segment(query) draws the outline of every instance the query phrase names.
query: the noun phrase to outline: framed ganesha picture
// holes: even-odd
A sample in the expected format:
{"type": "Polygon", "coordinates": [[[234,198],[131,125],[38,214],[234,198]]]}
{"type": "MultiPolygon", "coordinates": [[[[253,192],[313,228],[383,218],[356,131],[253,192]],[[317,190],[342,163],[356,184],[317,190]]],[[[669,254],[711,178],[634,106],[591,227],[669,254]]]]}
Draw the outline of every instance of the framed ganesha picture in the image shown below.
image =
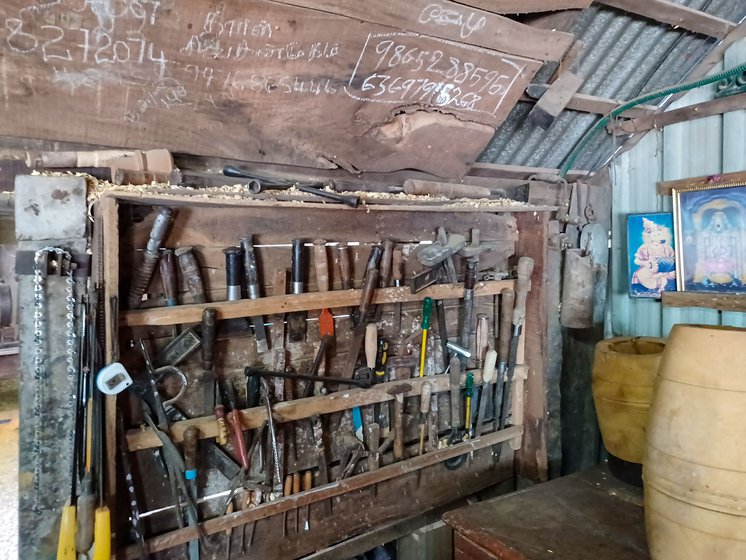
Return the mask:
{"type": "Polygon", "coordinates": [[[679,271],[678,288],[683,291],[718,292],[723,293],[746,293],[746,185],[729,183],[722,185],[711,185],[681,189],[673,191],[677,263],[679,271]]]}
{"type": "Polygon", "coordinates": [[[635,297],[660,298],[663,291],[677,291],[677,280],[674,237],[674,222],[672,213],[649,213],[647,214],[631,214],[627,216],[627,231],[629,270],[629,295],[635,297]]]}

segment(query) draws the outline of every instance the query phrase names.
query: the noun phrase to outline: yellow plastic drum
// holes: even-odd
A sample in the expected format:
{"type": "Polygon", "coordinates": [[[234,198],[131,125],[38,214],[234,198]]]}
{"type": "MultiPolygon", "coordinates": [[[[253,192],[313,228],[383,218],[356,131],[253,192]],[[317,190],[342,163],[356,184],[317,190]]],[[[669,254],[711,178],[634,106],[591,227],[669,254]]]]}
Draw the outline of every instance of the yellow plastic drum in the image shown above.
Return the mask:
{"type": "Polygon", "coordinates": [[[641,464],[645,449],[647,424],[655,380],[665,344],[664,339],[645,337],[618,337],[599,342],[596,346],[593,369],[592,386],[594,401],[602,437],[607,450],[616,457],[632,463],[641,464]]]}
{"type": "Polygon", "coordinates": [[[643,474],[645,486],[645,512],[649,546],[652,560],[746,560],[746,329],[682,325],[676,325],[671,332],[661,365],[651,412],[643,474]]]}

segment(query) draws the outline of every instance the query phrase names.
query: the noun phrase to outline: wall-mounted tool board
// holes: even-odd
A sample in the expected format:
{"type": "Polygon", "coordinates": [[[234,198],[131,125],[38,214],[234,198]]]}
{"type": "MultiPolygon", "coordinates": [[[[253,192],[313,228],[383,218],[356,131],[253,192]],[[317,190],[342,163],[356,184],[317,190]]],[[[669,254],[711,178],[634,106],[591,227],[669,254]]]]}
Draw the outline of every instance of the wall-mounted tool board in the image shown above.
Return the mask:
{"type": "Polygon", "coordinates": [[[9,0],[0,5],[0,134],[148,149],[162,146],[176,152],[315,167],[378,171],[417,168],[443,176],[460,177],[478,156],[544,60],[560,60],[573,36],[530,27],[496,14],[446,1],[328,2],[294,2],[174,0],[9,0]]]}

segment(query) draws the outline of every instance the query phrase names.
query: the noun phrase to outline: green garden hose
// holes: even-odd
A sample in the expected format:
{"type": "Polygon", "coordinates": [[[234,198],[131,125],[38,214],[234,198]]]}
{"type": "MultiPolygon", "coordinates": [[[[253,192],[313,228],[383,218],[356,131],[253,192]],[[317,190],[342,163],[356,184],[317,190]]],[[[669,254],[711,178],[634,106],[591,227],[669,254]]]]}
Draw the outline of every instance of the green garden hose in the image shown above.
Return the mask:
{"type": "Polygon", "coordinates": [[[560,177],[565,178],[577,158],[599,131],[603,130],[611,120],[629,109],[652,100],[702,87],[746,72],[746,62],[729,70],[695,81],[654,91],[635,98],[621,105],[603,117],[584,135],[571,152],[560,170],[560,177]]]}

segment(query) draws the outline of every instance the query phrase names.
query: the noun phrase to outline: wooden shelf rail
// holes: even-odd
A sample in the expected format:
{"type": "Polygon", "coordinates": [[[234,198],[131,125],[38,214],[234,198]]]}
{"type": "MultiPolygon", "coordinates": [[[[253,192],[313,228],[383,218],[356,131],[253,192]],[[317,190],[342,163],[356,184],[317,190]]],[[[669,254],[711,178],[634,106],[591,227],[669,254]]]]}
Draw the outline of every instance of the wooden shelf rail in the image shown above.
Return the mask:
{"type": "MultiPolygon", "coordinates": [[[[354,289],[265,297],[255,300],[226,301],[203,304],[192,304],[173,307],[162,307],[123,311],[120,315],[120,325],[129,327],[140,326],[164,326],[200,322],[204,308],[216,308],[219,320],[323,309],[356,306],[360,302],[362,290],[354,289]]],[[[457,299],[463,297],[464,289],[463,284],[441,284],[431,286],[413,295],[408,287],[378,288],[374,294],[373,303],[378,304],[421,301],[428,296],[434,299],[457,299]]],[[[498,295],[503,288],[514,288],[514,280],[497,280],[477,283],[474,293],[474,297],[498,295]]]]}
{"type": "Polygon", "coordinates": [[[704,292],[663,292],[662,299],[663,305],[671,307],[695,307],[715,309],[725,311],[746,312],[746,294],[702,293],[704,292]]]}
{"type": "MultiPolygon", "coordinates": [[[[273,407],[273,418],[278,424],[308,418],[315,414],[327,414],[343,411],[357,407],[391,401],[396,398],[388,391],[403,385],[411,385],[411,390],[404,393],[404,397],[420,395],[423,382],[430,381],[434,393],[444,392],[450,390],[448,374],[436,375],[377,384],[365,389],[354,389],[338,391],[331,394],[275,403],[273,407]]],[[[202,439],[217,437],[217,424],[214,416],[206,416],[172,423],[169,434],[176,443],[183,441],[184,431],[191,426],[196,426],[202,439]]],[[[148,428],[143,430],[130,430],[127,434],[127,441],[130,452],[162,446],[161,442],[152,430],[148,428]]],[[[244,431],[261,427],[267,419],[266,409],[262,407],[240,410],[244,431]]]]}
{"type": "MultiPolygon", "coordinates": [[[[377,470],[371,471],[260,505],[254,508],[211,519],[201,523],[201,529],[205,535],[215,534],[268,517],[380,483],[442,462],[448,459],[521,437],[523,433],[523,426],[513,426],[505,429],[400,462],[385,466],[377,470]]],[[[198,538],[197,527],[188,527],[151,538],[146,543],[151,553],[162,551],[188,542],[198,538]]],[[[137,544],[124,549],[121,557],[134,560],[140,556],[137,544]]]]}

